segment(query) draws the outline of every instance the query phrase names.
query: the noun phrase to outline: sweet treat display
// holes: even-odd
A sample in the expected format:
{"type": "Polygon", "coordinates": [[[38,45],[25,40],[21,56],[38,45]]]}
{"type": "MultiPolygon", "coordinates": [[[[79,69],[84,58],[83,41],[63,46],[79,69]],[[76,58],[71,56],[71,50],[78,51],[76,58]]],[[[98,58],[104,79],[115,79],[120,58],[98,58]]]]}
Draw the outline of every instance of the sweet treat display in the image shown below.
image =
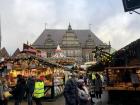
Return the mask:
{"type": "Polygon", "coordinates": [[[138,68],[125,68],[125,66],[123,70],[123,68],[119,69],[115,68],[114,69],[110,69],[106,70],[106,72],[108,79],[108,84],[106,88],[106,90],[132,90],[130,91],[140,90],[140,69],[138,68]]]}
{"type": "Polygon", "coordinates": [[[40,80],[44,81],[46,93],[45,92],[46,97],[50,97],[55,96],[62,94],[64,86],[65,79],[64,70],[63,66],[62,66],[55,64],[50,63],[40,59],[35,58],[31,58],[25,59],[19,58],[21,59],[17,59],[13,61],[12,60],[11,70],[8,71],[6,75],[6,79],[8,83],[9,87],[14,87],[16,85],[17,81],[17,77],[18,75],[22,75],[25,79],[28,79],[28,77],[34,76],[38,78],[40,78],[40,80]]]}

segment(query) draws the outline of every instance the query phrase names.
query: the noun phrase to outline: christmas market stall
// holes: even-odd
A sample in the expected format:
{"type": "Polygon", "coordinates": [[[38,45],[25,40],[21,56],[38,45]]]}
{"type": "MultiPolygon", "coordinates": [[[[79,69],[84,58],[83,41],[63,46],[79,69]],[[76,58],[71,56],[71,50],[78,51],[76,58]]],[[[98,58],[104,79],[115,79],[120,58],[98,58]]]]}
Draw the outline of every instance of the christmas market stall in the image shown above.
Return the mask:
{"type": "MultiPolygon", "coordinates": [[[[140,67],[140,39],[138,39],[125,47],[116,52],[112,55],[112,60],[110,66],[105,68],[105,71],[108,81],[106,89],[108,91],[109,97],[109,102],[113,103],[117,102],[122,103],[127,105],[134,104],[133,102],[138,103],[140,103],[140,67]]],[[[138,105],[137,103],[136,105],[138,105]]]]}
{"type": "Polygon", "coordinates": [[[45,98],[48,99],[54,99],[59,96],[63,93],[64,83],[65,82],[64,67],[58,64],[50,63],[44,60],[44,58],[40,57],[35,54],[37,52],[33,49],[30,49],[30,53],[29,53],[26,48],[26,51],[24,50],[13,59],[13,65],[12,69],[8,74],[7,72],[7,77],[6,75],[10,87],[14,87],[16,84],[18,74],[19,75],[21,75],[26,79],[31,76],[37,77],[44,81],[45,85],[45,98]]]}
{"type": "MultiPolygon", "coordinates": [[[[140,100],[139,102],[140,94],[140,66],[130,66],[128,67],[108,67],[105,69],[106,75],[108,79],[108,80],[107,84],[106,89],[108,92],[109,98],[109,102],[114,103],[117,101],[118,102],[123,103],[127,103],[134,102],[134,99],[136,103],[138,102],[139,104],[140,100]],[[128,100],[129,98],[129,102],[128,100]]],[[[132,105],[132,103],[130,104],[132,105]]],[[[127,105],[129,105],[128,103],[127,105]]]]}

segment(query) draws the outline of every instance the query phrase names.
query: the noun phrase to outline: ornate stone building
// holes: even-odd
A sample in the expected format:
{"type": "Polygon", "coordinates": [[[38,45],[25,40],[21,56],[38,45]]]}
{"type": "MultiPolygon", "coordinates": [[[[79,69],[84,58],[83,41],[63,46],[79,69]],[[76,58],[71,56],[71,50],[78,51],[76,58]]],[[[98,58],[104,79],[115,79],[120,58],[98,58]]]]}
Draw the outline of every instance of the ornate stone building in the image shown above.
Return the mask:
{"type": "Polygon", "coordinates": [[[38,49],[40,49],[46,51],[47,57],[51,57],[55,52],[55,50],[58,44],[59,44],[65,55],[65,56],[69,57],[73,57],[77,59],[77,62],[82,62],[93,61],[94,57],[93,53],[92,52],[95,48],[95,46],[104,45],[104,44],[100,39],[96,37],[96,35],[89,30],[73,30],[70,24],[69,25],[67,30],[65,30],[59,29],[61,30],[55,29],[45,29],[42,33],[33,44],[32,46],[38,49]]]}

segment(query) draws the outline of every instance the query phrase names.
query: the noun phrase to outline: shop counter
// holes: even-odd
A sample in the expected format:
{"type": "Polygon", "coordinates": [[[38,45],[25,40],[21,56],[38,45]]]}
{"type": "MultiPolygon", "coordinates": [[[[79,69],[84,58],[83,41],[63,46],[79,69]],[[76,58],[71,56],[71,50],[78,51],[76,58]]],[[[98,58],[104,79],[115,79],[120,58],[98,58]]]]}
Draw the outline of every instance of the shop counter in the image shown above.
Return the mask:
{"type": "MultiPolygon", "coordinates": [[[[120,104],[129,105],[133,105],[135,103],[140,103],[140,87],[136,88],[136,89],[133,87],[106,87],[107,88],[105,88],[107,92],[108,90],[108,100],[109,98],[108,103],[111,104],[120,104]]],[[[135,104],[138,105],[140,104],[135,104]]]]}

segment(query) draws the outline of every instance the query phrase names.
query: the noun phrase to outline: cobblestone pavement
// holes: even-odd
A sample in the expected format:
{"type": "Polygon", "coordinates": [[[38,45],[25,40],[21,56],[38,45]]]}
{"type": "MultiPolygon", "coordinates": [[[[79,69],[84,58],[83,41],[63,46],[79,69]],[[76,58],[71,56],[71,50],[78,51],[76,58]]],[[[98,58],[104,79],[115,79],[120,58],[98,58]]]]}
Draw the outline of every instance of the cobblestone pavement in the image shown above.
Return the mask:
{"type": "MultiPolygon", "coordinates": [[[[64,96],[60,97],[56,100],[52,102],[42,102],[42,105],[65,105],[64,102],[64,97],[62,97],[64,96]]],[[[23,105],[28,105],[27,102],[24,101],[20,104],[23,105]]],[[[14,103],[15,102],[11,101],[10,100],[9,105],[14,105],[14,103]]],[[[33,105],[36,105],[34,102],[33,105]]]]}
{"type": "MultiPolygon", "coordinates": [[[[102,97],[102,99],[100,100],[95,99],[97,98],[93,98],[93,101],[96,103],[93,105],[107,105],[108,96],[107,92],[103,92],[102,97]]],[[[52,102],[42,102],[43,105],[65,105],[65,101],[63,96],[60,97],[54,101],[52,102]]],[[[11,101],[10,100],[9,105],[14,105],[14,103],[15,102],[11,101]]],[[[23,101],[21,105],[27,105],[27,102],[23,101]]],[[[35,103],[32,105],[37,105],[35,103]]]]}
{"type": "MultiPolygon", "coordinates": [[[[108,104],[108,93],[104,91],[102,95],[102,98],[100,99],[93,98],[93,102],[94,100],[95,104],[92,105],[124,105],[124,104],[116,104],[118,103],[114,104],[108,104]]],[[[63,96],[60,97],[55,100],[56,101],[50,102],[42,102],[42,105],[65,105],[65,100],[63,96]]],[[[28,105],[27,102],[23,101],[21,105],[28,105]]],[[[14,105],[14,104],[13,100],[9,102],[9,105],[14,105]]],[[[140,104],[132,104],[135,105],[140,105],[140,104]]],[[[36,105],[34,102],[33,105],[36,105]]],[[[128,105],[126,103],[125,105],[128,105]]],[[[117,100],[117,99],[116,98],[116,100],[117,100]]]]}

